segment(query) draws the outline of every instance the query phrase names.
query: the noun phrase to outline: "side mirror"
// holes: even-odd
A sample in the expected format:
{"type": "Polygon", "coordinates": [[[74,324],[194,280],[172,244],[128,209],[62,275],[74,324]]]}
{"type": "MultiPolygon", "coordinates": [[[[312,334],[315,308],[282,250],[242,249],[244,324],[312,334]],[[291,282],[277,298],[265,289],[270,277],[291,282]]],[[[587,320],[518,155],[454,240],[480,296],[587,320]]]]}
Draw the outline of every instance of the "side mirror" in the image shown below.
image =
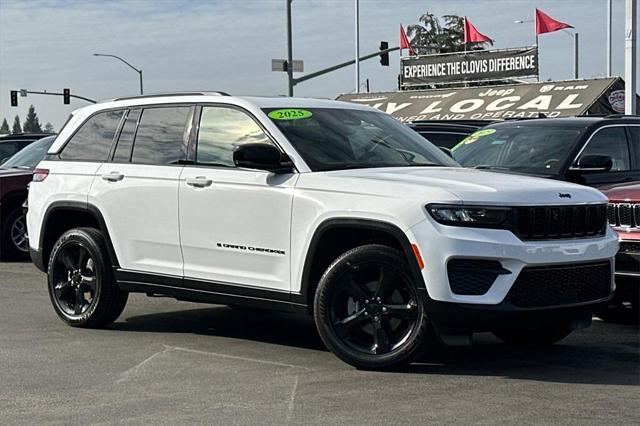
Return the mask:
{"type": "Polygon", "coordinates": [[[569,170],[583,174],[593,173],[606,172],[610,171],[613,166],[613,161],[611,157],[606,155],[585,155],[578,159],[577,163],[572,166],[569,170]]]}
{"type": "Polygon", "coordinates": [[[448,156],[453,159],[453,154],[452,150],[446,147],[441,146],[437,147],[448,156]]]}
{"type": "Polygon", "coordinates": [[[237,167],[253,169],[264,170],[275,173],[291,173],[293,170],[293,163],[287,155],[280,152],[280,150],[274,146],[266,143],[247,143],[237,147],[233,153],[233,159],[234,163],[237,167]]]}

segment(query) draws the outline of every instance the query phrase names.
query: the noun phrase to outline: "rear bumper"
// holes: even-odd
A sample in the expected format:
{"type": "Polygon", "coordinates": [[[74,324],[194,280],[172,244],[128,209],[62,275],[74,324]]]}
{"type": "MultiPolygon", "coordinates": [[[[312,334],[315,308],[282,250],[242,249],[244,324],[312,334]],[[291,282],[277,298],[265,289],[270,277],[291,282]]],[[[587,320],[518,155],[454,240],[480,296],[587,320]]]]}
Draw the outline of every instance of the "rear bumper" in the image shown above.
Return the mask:
{"type": "Polygon", "coordinates": [[[519,329],[535,328],[547,324],[571,324],[575,322],[581,322],[589,321],[594,313],[606,306],[608,301],[612,298],[613,294],[601,299],[578,304],[555,306],[550,306],[538,308],[519,308],[507,302],[503,302],[496,305],[491,305],[445,302],[433,300],[423,291],[423,298],[426,302],[426,310],[428,318],[437,325],[465,332],[482,332],[508,328],[519,329]]]}

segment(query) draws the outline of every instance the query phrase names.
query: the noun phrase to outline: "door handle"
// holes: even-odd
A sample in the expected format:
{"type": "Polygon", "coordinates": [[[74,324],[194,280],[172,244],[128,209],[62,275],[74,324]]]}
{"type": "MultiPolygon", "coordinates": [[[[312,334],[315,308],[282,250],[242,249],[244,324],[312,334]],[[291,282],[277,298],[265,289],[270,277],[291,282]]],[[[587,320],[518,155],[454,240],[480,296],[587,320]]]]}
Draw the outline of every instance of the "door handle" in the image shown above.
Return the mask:
{"type": "Polygon", "coordinates": [[[198,176],[198,177],[186,179],[186,184],[197,188],[202,188],[207,187],[212,185],[213,181],[203,176],[198,176]]]}
{"type": "Polygon", "coordinates": [[[124,176],[125,175],[115,171],[102,175],[102,179],[107,181],[114,182],[123,180],[124,176]]]}

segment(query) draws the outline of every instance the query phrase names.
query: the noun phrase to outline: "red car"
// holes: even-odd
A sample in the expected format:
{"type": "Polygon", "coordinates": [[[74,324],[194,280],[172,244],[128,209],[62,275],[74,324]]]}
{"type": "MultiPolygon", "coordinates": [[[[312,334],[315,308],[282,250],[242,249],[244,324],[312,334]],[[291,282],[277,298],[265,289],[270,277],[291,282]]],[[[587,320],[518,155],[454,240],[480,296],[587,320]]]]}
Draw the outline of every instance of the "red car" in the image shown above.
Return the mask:
{"type": "Polygon", "coordinates": [[[32,181],[33,170],[36,166],[45,156],[56,135],[43,138],[30,144],[11,157],[0,166],[0,255],[3,260],[16,260],[29,259],[29,249],[25,217],[22,206],[27,197],[27,184],[32,181]]]}
{"type": "Polygon", "coordinates": [[[627,184],[619,185],[603,191],[609,198],[608,218],[610,223],[617,232],[620,239],[620,248],[616,260],[616,266],[615,270],[617,287],[611,307],[600,316],[607,320],[638,323],[640,319],[639,305],[640,301],[640,181],[627,184]]]}

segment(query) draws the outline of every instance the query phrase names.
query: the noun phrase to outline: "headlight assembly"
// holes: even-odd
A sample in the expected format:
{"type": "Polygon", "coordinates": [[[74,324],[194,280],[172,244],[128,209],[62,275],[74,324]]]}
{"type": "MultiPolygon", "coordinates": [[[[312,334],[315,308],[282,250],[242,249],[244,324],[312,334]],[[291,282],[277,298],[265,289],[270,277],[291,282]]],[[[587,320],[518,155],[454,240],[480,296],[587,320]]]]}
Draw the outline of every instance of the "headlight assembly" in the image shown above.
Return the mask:
{"type": "Polygon", "coordinates": [[[429,213],[437,222],[445,225],[487,228],[506,228],[512,213],[512,208],[506,207],[480,206],[449,205],[437,204],[430,204],[425,207],[429,213]]]}

